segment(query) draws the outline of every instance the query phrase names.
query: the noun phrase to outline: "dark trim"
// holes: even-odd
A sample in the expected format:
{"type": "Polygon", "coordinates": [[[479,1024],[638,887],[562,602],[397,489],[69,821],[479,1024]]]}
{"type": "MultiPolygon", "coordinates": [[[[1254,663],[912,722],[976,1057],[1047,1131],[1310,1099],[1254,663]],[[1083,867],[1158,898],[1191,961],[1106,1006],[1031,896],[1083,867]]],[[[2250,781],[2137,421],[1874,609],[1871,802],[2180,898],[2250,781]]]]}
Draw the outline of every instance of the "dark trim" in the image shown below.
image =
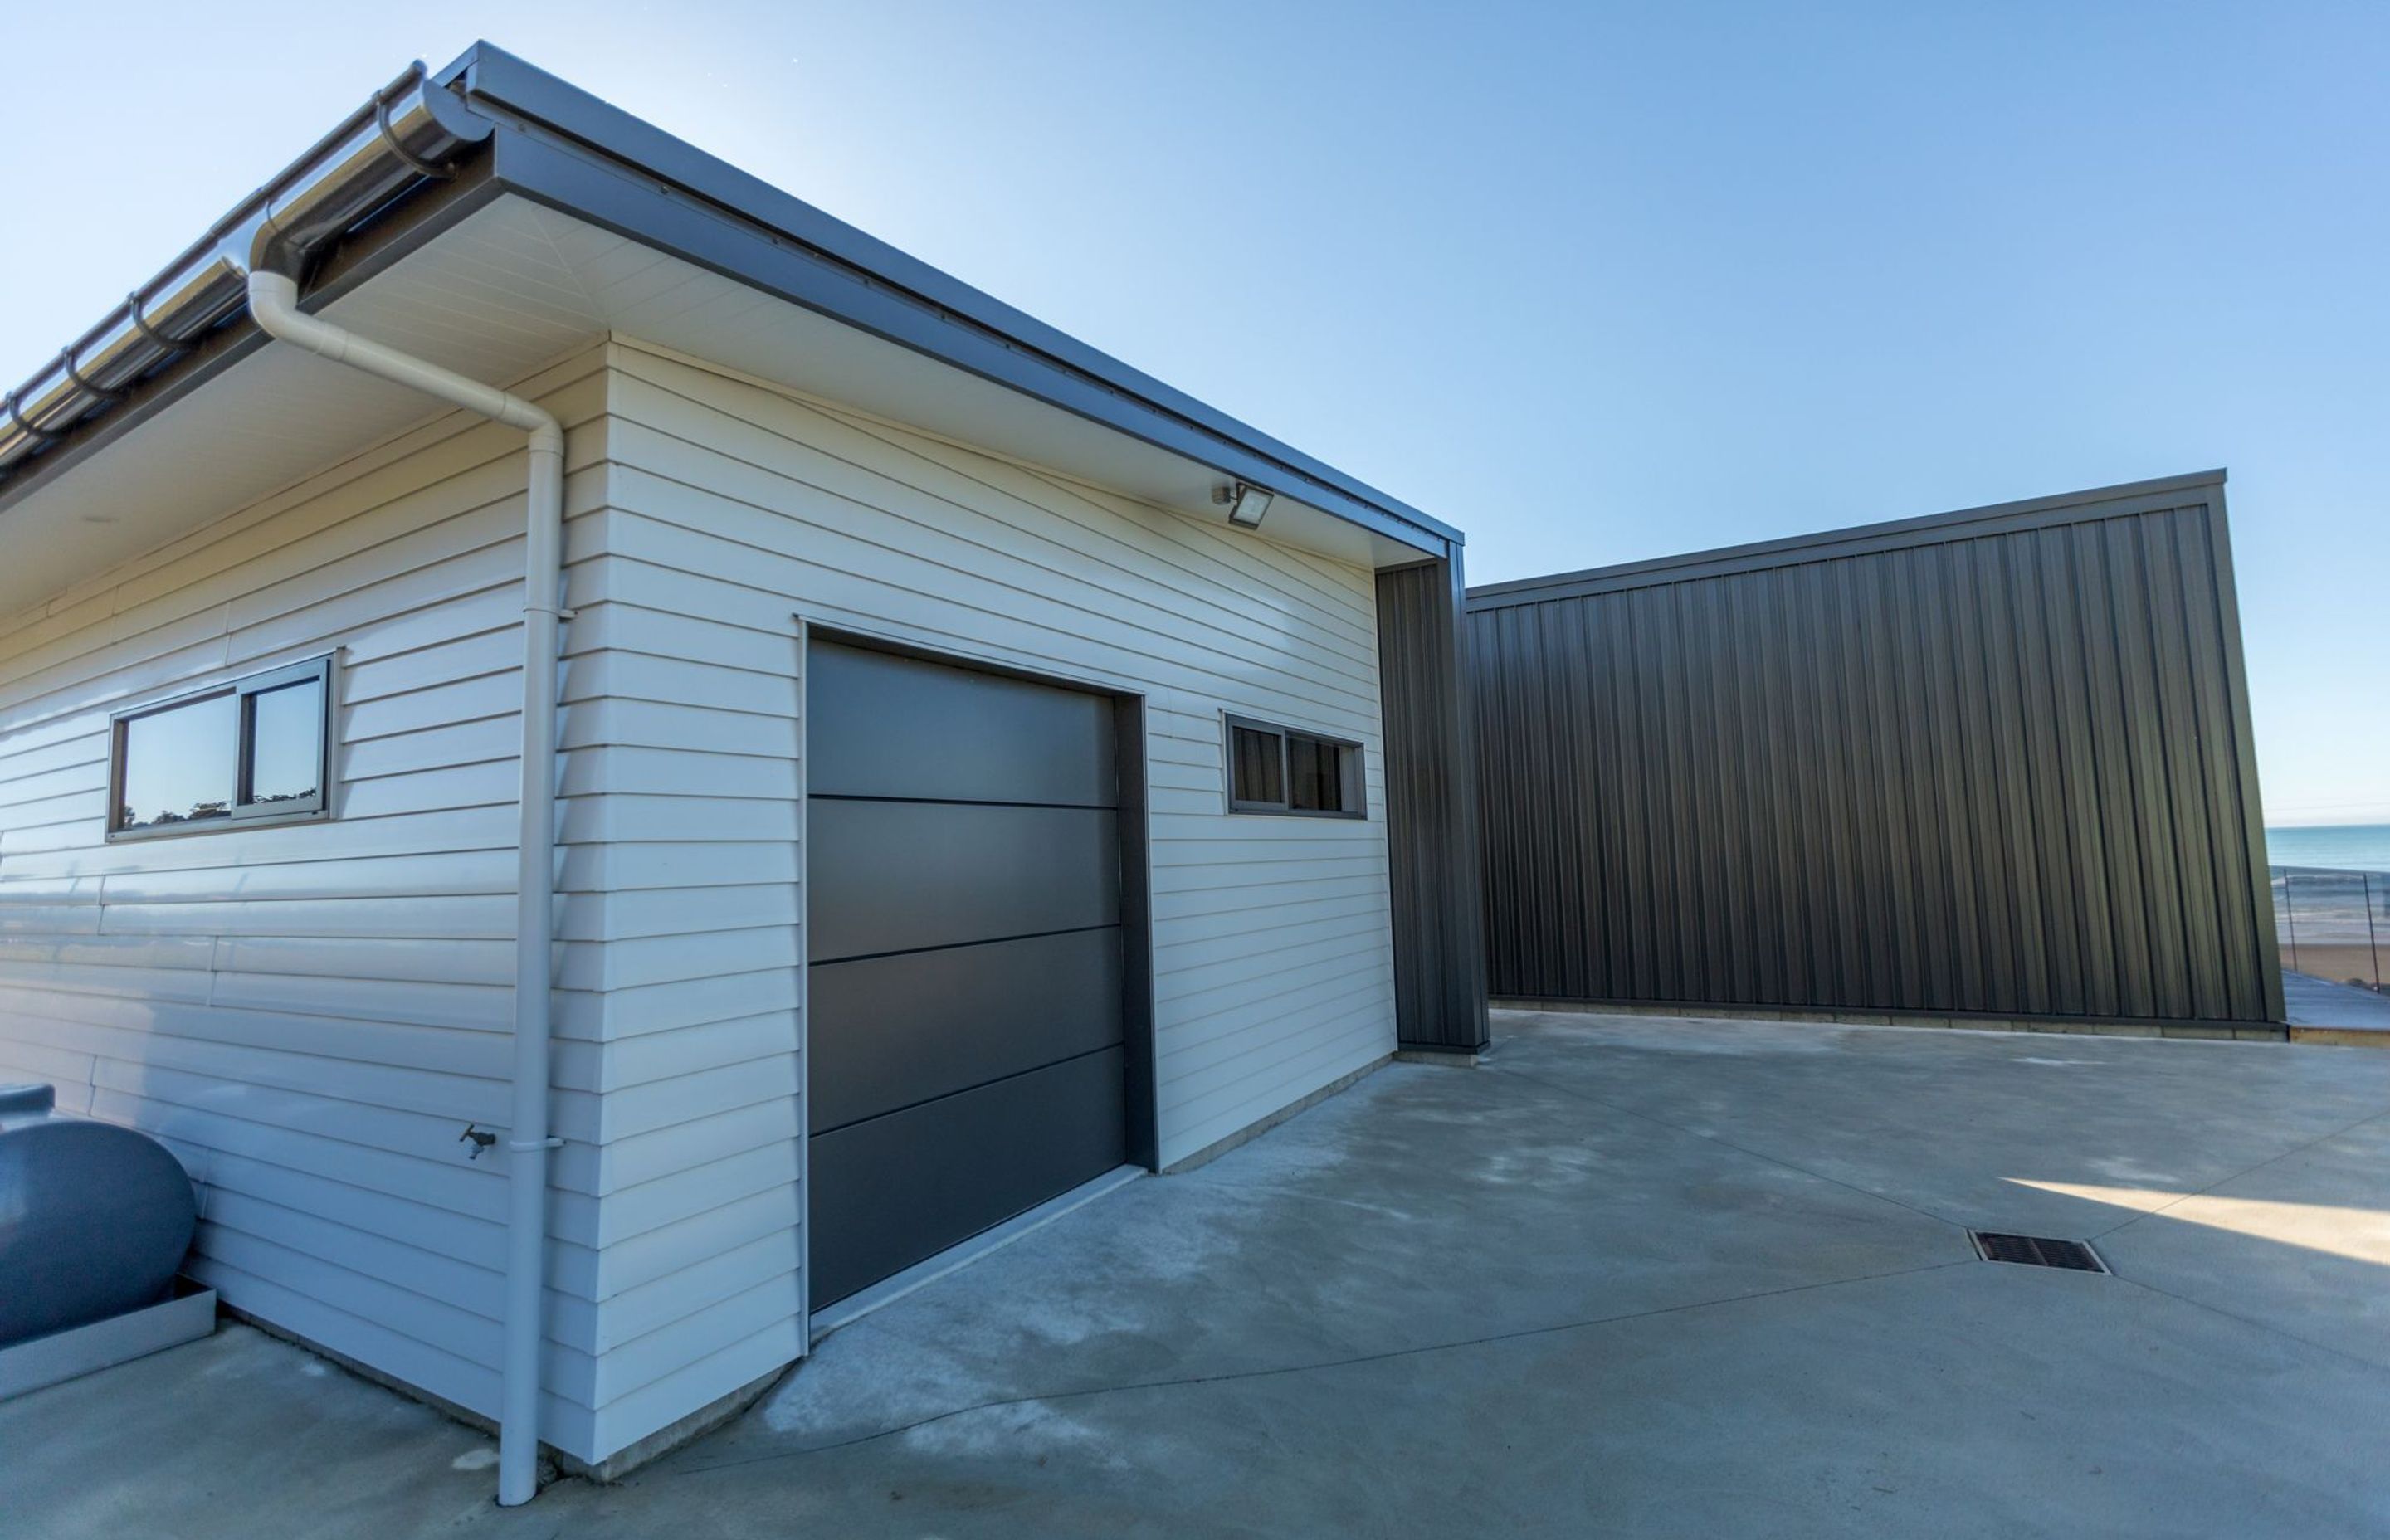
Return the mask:
{"type": "Polygon", "coordinates": [[[1471,611],[1786,566],[1885,550],[2095,520],[2201,502],[2213,490],[2218,502],[2227,472],[2219,469],[1854,527],[1475,587],[1468,591],[1467,607],[1471,611]]]}
{"type": "Polygon", "coordinates": [[[1143,696],[1114,692],[1115,768],[1119,779],[1116,820],[1121,848],[1119,906],[1123,968],[1123,1024],[1128,1161],[1150,1171],[1159,1171],[1159,1082],[1155,1021],[1146,707],[1143,696]]]}
{"type": "Polygon", "coordinates": [[[2207,507],[2214,566],[2215,601],[2223,647],[2223,678],[2231,722],[2247,866],[2254,890],[2251,913],[2255,930],[2254,944],[2257,953],[2274,962],[2257,970],[2271,1020],[2286,1023],[2288,1016],[2285,991],[2279,961],[2279,940],[2273,921],[2274,907],[2252,716],[2224,488],[2220,472],[2207,507]]]}
{"type": "Polygon", "coordinates": [[[796,908],[793,940],[797,1008],[790,1021],[799,1083],[795,1140],[798,1192],[798,1298],[800,1358],[811,1354],[817,1302],[815,1280],[812,1152],[816,1099],[813,1083],[815,985],[810,960],[813,880],[810,867],[813,848],[808,782],[812,759],[810,734],[813,714],[811,653],[812,627],[802,611],[792,611],[791,662],[798,712],[791,764],[794,789],[796,908]]]}
{"type": "Polygon", "coordinates": [[[1293,497],[1407,545],[1438,554],[1462,541],[1459,532],[1070,337],[485,42],[437,74],[462,88],[470,106],[501,123],[494,151],[500,175],[517,191],[749,285],[1242,480],[1293,497]]]}
{"type": "Polygon", "coordinates": [[[1480,870],[1480,830],[1469,699],[1468,635],[1460,616],[1463,576],[1457,552],[1452,558],[1381,571],[1376,577],[1392,940],[1398,1045],[1404,1050],[1448,1055],[1479,1053],[1490,1044],[1480,870]]]}

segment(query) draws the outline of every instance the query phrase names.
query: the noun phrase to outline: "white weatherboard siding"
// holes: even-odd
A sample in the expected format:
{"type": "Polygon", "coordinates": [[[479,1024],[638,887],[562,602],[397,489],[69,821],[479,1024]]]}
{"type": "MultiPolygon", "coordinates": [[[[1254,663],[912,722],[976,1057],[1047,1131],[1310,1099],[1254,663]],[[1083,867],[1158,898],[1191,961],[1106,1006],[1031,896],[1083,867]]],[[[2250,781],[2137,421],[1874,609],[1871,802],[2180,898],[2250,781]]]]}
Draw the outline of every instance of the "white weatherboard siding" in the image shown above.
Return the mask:
{"type": "MultiPolygon", "coordinates": [[[[638,837],[720,842],[712,926],[753,925],[712,937],[752,1009],[783,1003],[765,988],[800,953],[783,920],[794,790],[779,775],[795,708],[792,616],[1147,697],[1161,1158],[1168,1164],[1392,1052],[1394,1039],[1373,575],[1227,526],[1155,508],[623,340],[610,349],[608,507],[572,573],[579,632],[641,653],[621,662],[664,740],[686,745],[663,795],[642,799],[624,833],[653,818],[672,831],[638,837]],[[1355,821],[1227,815],[1221,744],[1223,711],[1322,730],[1365,743],[1369,817],[1355,821]]],[[[672,1007],[726,986],[696,979],[656,987],[672,1007]]]]}
{"type": "MultiPolygon", "coordinates": [[[[802,663],[795,616],[1146,698],[1161,1159],[1177,1161],[1387,1054],[1394,1046],[1373,574],[1252,534],[1160,509],[638,344],[615,340],[525,381],[570,428],[559,961],[545,1438],[597,1461],[797,1358],[802,1343],[802,663]],[[1368,820],[1227,815],[1222,780],[1224,711],[1363,741],[1368,820]]],[[[202,1185],[197,1269],[234,1306],[469,1409],[496,1407],[506,1152],[466,1160],[465,1123],[502,1129],[508,1110],[524,456],[513,431],[449,416],[0,623],[0,1073],[56,1082],[62,1104],[164,1138],[202,1185]],[[331,822],[109,844],[101,838],[109,711],[337,648],[342,651],[331,822]]]]}
{"type": "Polygon", "coordinates": [[[559,1017],[572,1039],[604,1043],[594,1277],[577,1293],[595,1303],[586,1392],[598,1454],[620,1448],[782,1367],[803,1352],[800,1121],[802,664],[796,616],[1149,696],[1163,1158],[1177,1159],[1390,1052],[1394,1039],[1372,573],[1101,494],[637,344],[609,345],[602,504],[568,532],[563,889],[569,948],[559,1017]],[[1224,710],[1323,728],[1368,743],[1370,821],[1225,816],[1219,717],[1224,710]]]}
{"type": "Polygon", "coordinates": [[[777,631],[721,625],[702,610],[633,603],[615,580],[613,550],[623,516],[611,502],[620,465],[607,467],[608,506],[568,530],[566,602],[572,606],[561,741],[566,751],[563,883],[567,936],[599,943],[576,953],[560,977],[559,1019],[574,1035],[606,1042],[594,1361],[595,1447],[615,1451],[785,1366],[804,1352],[801,1266],[799,811],[797,645],[785,610],[777,631]]]}
{"type": "MultiPolygon", "coordinates": [[[[0,624],[0,1076],[54,1081],[61,1107],[136,1126],[165,1140],[201,1185],[196,1272],[232,1305],[468,1408],[495,1412],[499,1350],[506,1151],[466,1160],[465,1123],[504,1127],[508,1111],[525,462],[520,433],[452,415],[366,453],[0,624]],[[109,711],[341,648],[331,822],[107,844],[102,836],[109,711]]],[[[610,1069],[584,1016],[567,1014],[556,1057],[557,1162],[546,1417],[551,1440],[581,1453],[593,1432],[602,1194],[600,1093],[610,1069]]],[[[593,348],[524,383],[572,427],[568,509],[581,515],[598,502],[604,439],[602,353],[593,348]]],[[[569,972],[593,966],[576,944],[564,949],[569,972]]],[[[568,924],[585,930],[603,922],[568,905],[568,924]]]]}

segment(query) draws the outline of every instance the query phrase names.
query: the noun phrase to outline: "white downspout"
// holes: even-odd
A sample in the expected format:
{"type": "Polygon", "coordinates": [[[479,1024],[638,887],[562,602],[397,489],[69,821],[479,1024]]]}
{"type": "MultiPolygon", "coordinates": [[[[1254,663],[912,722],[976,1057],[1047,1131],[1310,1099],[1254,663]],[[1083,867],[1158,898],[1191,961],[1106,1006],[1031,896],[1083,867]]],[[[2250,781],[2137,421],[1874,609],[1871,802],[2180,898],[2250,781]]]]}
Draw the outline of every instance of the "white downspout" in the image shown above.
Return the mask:
{"type": "Polygon", "coordinates": [[[548,1151],[559,1142],[548,1135],[551,956],[554,897],[556,717],[562,526],[563,436],[557,418],[530,401],[353,334],[299,311],[297,284],[280,274],[257,270],[247,278],[251,314],[274,338],[527,431],[529,456],[516,964],[508,1251],[505,1295],[498,1502],[517,1507],[536,1495],[548,1151]]]}

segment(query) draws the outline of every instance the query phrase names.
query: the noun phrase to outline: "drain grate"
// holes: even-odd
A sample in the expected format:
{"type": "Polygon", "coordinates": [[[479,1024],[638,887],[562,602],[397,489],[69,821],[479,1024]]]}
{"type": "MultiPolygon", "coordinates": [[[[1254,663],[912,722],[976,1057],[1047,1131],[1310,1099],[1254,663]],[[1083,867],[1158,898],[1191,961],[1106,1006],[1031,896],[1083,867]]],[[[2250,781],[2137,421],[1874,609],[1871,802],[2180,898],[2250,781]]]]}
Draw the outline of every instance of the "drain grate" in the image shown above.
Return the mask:
{"type": "Polygon", "coordinates": [[[2110,1270],[2087,1243],[2073,1240],[1972,1230],[1968,1232],[1981,1256],[1988,1261],[2107,1274],[2110,1270]]]}

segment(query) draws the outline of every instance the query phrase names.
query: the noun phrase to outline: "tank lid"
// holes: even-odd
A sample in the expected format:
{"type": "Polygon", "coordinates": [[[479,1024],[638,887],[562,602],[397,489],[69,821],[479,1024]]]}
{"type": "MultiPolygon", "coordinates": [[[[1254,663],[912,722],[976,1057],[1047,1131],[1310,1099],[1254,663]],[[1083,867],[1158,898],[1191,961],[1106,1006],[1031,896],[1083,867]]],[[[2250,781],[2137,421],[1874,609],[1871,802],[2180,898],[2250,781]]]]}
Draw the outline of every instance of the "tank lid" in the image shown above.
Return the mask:
{"type": "Polygon", "coordinates": [[[0,1114],[46,1113],[55,1108],[55,1086],[45,1084],[0,1084],[0,1114]]]}

